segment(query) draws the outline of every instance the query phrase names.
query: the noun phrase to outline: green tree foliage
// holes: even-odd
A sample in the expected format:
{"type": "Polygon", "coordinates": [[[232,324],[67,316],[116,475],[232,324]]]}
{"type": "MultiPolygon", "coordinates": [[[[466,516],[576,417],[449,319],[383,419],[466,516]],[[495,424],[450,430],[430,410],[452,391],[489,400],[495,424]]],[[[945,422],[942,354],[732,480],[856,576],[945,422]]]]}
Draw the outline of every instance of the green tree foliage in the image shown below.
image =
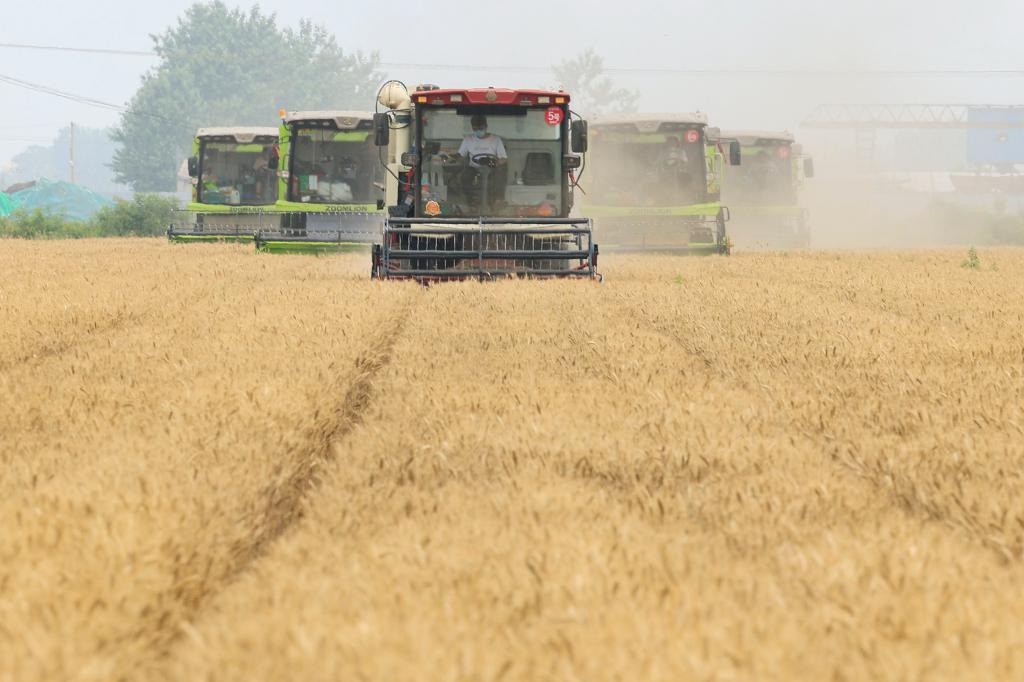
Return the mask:
{"type": "Polygon", "coordinates": [[[173,191],[178,166],[189,153],[192,139],[198,127],[234,125],[278,125],[277,110],[367,108],[380,80],[377,55],[347,54],[323,27],[304,20],[297,29],[279,28],[275,14],[262,14],[257,6],[248,11],[230,8],[217,0],[191,6],[175,26],[153,38],[160,62],[145,78],[113,136],[120,145],[112,162],[117,179],[140,191],[173,191]]]}
{"type": "Polygon", "coordinates": [[[575,57],[552,66],[552,70],[559,83],[559,87],[567,91],[573,99],[573,109],[588,117],[610,112],[631,112],[636,110],[639,92],[617,87],[611,78],[604,75],[605,70],[603,58],[592,49],[588,49],[575,57]]]}
{"type": "Polygon", "coordinates": [[[174,198],[164,197],[157,195],[140,193],[135,195],[131,201],[117,200],[113,206],[103,208],[94,215],[92,222],[103,236],[155,236],[164,234],[173,219],[178,203],[174,198]]]}

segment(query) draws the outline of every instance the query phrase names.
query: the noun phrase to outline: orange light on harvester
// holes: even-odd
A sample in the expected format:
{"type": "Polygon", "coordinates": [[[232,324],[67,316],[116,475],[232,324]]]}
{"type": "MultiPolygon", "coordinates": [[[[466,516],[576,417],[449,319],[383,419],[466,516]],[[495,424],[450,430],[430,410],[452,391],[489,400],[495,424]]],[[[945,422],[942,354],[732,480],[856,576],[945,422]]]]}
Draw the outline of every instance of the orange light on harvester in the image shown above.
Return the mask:
{"type": "Polygon", "coordinates": [[[287,113],[285,109],[281,108],[278,113],[279,117],[280,118],[284,119],[286,117],[287,113]]]}
{"type": "Polygon", "coordinates": [[[438,202],[434,200],[429,200],[425,205],[424,210],[427,215],[433,217],[441,214],[441,208],[438,202]]]}
{"type": "Polygon", "coordinates": [[[423,96],[419,96],[418,98],[417,96],[417,102],[420,103],[426,103],[427,101],[427,97],[423,96]]]}
{"type": "Polygon", "coordinates": [[[564,104],[566,100],[565,99],[564,97],[556,97],[555,99],[555,103],[558,104],[564,104]]]}

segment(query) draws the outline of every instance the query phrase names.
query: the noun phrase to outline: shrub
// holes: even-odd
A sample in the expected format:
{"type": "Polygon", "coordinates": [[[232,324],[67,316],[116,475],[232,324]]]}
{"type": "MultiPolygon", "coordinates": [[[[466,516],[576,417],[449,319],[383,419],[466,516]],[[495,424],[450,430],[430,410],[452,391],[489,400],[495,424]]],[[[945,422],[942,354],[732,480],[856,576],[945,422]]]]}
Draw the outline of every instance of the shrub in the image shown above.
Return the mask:
{"type": "Polygon", "coordinates": [[[136,194],[131,201],[117,200],[114,206],[103,208],[93,217],[92,221],[102,236],[157,236],[163,234],[173,219],[173,211],[178,207],[177,200],[152,194],[136,194]]]}

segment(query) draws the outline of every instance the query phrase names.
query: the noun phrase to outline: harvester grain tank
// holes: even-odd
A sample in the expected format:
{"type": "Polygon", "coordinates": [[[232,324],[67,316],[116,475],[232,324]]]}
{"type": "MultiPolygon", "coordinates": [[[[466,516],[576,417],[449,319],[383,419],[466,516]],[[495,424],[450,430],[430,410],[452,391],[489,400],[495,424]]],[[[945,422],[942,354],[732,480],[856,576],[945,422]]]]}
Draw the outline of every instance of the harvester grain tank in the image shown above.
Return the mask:
{"type": "Polygon", "coordinates": [[[749,248],[776,248],[805,247],[810,244],[810,233],[807,210],[800,205],[799,194],[805,179],[814,176],[813,160],[805,154],[791,132],[738,130],[721,132],[723,139],[739,142],[744,158],[744,165],[737,169],[728,169],[723,195],[732,212],[731,235],[738,246],[749,248]]]}
{"type": "MultiPolygon", "coordinates": [[[[588,168],[586,209],[595,219],[597,233],[607,250],[664,251],[697,254],[729,254],[730,244],[726,229],[730,211],[722,205],[719,194],[725,153],[714,140],[708,138],[708,120],[706,114],[698,113],[635,114],[607,116],[593,122],[590,129],[592,151],[588,168]]],[[[729,164],[740,164],[739,144],[728,146],[729,164]]]]}
{"type": "Polygon", "coordinates": [[[373,136],[373,113],[361,111],[310,111],[283,113],[280,130],[279,197],[274,209],[283,215],[278,229],[262,231],[257,237],[257,247],[262,251],[320,253],[369,248],[371,243],[380,238],[383,213],[383,174],[373,136]]]}
{"type": "Polygon", "coordinates": [[[569,94],[558,91],[500,89],[443,89],[423,85],[410,94],[403,84],[393,81],[383,85],[377,101],[388,111],[375,116],[375,142],[386,151],[386,214],[381,243],[374,247],[372,272],[375,277],[424,281],[510,277],[595,278],[598,252],[589,218],[569,217],[574,203],[575,176],[587,147],[587,124],[572,118],[569,94]]]}
{"type": "Polygon", "coordinates": [[[186,161],[192,182],[192,199],[185,208],[185,217],[168,228],[168,236],[172,241],[187,242],[222,241],[252,241],[255,233],[262,229],[275,229],[281,218],[275,211],[278,187],[276,172],[278,130],[270,127],[209,127],[199,129],[193,141],[192,156],[186,161]]]}

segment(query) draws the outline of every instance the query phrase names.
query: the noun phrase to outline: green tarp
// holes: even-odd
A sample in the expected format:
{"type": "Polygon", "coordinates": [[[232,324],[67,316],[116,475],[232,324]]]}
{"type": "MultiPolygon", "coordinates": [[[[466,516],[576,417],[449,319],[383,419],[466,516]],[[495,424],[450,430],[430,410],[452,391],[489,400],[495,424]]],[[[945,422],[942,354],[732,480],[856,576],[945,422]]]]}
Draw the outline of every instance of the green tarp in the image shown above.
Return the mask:
{"type": "Polygon", "coordinates": [[[75,221],[84,221],[89,219],[101,208],[113,205],[113,201],[84,187],[65,182],[41,179],[31,187],[15,193],[12,197],[17,209],[31,212],[37,209],[75,221]]]}
{"type": "Polygon", "coordinates": [[[16,207],[14,200],[8,195],[0,191],[0,217],[4,217],[10,215],[16,207]]]}

